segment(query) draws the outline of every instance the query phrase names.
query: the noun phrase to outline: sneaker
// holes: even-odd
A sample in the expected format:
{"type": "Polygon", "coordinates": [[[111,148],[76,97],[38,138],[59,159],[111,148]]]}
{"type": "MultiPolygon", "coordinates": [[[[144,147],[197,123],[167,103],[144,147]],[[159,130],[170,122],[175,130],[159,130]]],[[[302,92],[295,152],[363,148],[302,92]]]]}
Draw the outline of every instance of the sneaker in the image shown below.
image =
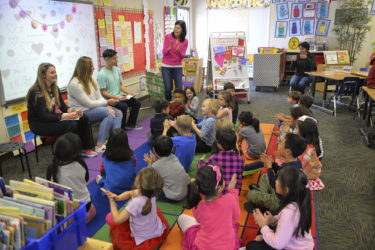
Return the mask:
{"type": "Polygon", "coordinates": [[[95,152],[98,153],[103,153],[106,149],[105,143],[104,145],[103,145],[100,147],[96,146],[95,148],[95,152]]]}
{"type": "Polygon", "coordinates": [[[84,149],[83,151],[82,149],[81,155],[84,157],[96,157],[97,155],[97,153],[89,149],[84,149]]]}
{"type": "Polygon", "coordinates": [[[140,130],[144,128],[141,126],[136,125],[134,126],[125,126],[125,129],[128,130],[140,130]]]}
{"type": "Polygon", "coordinates": [[[99,184],[99,182],[102,178],[102,176],[101,175],[97,175],[96,178],[96,183],[99,184]]]}

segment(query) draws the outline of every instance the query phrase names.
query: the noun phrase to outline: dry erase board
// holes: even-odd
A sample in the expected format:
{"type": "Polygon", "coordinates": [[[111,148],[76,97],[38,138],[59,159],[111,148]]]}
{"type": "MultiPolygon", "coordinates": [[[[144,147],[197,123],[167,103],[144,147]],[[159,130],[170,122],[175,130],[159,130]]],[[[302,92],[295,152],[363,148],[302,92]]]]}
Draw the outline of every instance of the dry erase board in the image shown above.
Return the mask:
{"type": "Polygon", "coordinates": [[[76,62],[80,56],[88,56],[92,58],[95,69],[94,76],[96,79],[97,71],[97,57],[94,12],[92,4],[67,2],[47,0],[12,0],[8,1],[0,1],[0,67],[2,80],[6,101],[9,101],[25,97],[30,86],[34,83],[37,76],[37,70],[40,63],[49,62],[55,65],[58,76],[58,86],[61,88],[67,86],[73,73],[76,62]]]}

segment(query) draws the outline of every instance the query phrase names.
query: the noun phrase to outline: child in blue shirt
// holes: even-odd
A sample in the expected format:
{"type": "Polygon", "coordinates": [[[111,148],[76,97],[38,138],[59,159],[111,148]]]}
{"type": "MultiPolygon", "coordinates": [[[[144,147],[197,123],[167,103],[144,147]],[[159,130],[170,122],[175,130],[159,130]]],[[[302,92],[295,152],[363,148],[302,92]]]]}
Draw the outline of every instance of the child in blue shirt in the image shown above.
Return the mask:
{"type": "Polygon", "coordinates": [[[186,171],[188,171],[195,155],[196,141],[195,135],[191,133],[192,122],[193,118],[187,115],[182,115],[177,117],[176,121],[171,121],[165,120],[163,126],[164,124],[164,128],[163,135],[167,135],[168,130],[172,125],[179,132],[180,136],[176,136],[172,138],[173,144],[175,148],[175,155],[179,160],[186,171]]]}

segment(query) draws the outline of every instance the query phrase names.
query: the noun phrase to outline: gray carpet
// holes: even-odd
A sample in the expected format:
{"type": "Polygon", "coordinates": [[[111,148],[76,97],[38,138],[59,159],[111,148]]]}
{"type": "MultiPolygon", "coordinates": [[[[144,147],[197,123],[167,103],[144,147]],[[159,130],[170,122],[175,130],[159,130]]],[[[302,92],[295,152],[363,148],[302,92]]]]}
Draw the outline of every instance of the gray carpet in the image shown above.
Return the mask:
{"type": "MultiPolygon", "coordinates": [[[[374,151],[366,147],[364,142],[359,133],[360,119],[352,120],[353,113],[345,108],[338,106],[337,118],[316,110],[312,110],[319,121],[319,129],[324,145],[324,154],[321,178],[325,182],[326,188],[316,192],[317,196],[318,237],[320,249],[375,249],[375,196],[374,192],[375,166],[375,155],[374,151]]],[[[245,100],[240,100],[240,111],[249,110],[263,123],[274,123],[273,115],[280,112],[288,113],[288,106],[286,102],[288,87],[283,86],[276,93],[271,89],[262,89],[260,93],[251,88],[251,105],[247,104],[245,100]]],[[[28,177],[27,172],[22,172],[19,160],[9,156],[2,156],[4,178],[8,184],[9,179],[21,180],[28,177]]],[[[40,161],[36,164],[34,152],[29,154],[29,159],[32,166],[33,176],[45,176],[47,166],[51,161],[51,148],[43,145],[40,149],[40,161]]],[[[153,109],[143,109],[140,113],[138,120],[141,121],[154,113],[153,109]]],[[[150,100],[147,98],[142,101],[142,107],[150,106],[150,100]]],[[[199,95],[201,102],[205,95],[202,91],[199,95]]],[[[97,132],[97,126],[94,131],[95,136],[97,132]]],[[[317,94],[317,100],[322,95],[317,94]]]]}

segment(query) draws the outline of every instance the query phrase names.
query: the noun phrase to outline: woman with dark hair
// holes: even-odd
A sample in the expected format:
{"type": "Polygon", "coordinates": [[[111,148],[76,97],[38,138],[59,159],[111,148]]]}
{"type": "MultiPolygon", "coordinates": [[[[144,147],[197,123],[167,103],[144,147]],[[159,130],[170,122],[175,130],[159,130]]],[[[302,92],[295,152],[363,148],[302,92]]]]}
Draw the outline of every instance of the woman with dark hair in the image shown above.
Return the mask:
{"type": "Polygon", "coordinates": [[[182,60],[185,56],[188,45],[188,41],[186,38],[187,31],[186,30],[186,25],[183,20],[176,21],[174,29],[172,33],[166,35],[165,38],[163,48],[163,54],[162,67],[161,69],[164,82],[165,90],[165,98],[169,101],[171,101],[172,80],[174,80],[176,88],[182,88],[182,60]]]}
{"type": "Polygon", "coordinates": [[[314,54],[313,56],[309,51],[310,45],[306,42],[302,42],[299,46],[300,50],[300,54],[296,56],[291,66],[292,70],[295,70],[295,74],[291,77],[290,84],[291,88],[295,91],[300,91],[303,95],[305,89],[309,82],[309,76],[304,72],[308,72],[313,71],[316,66],[314,54]]]}

